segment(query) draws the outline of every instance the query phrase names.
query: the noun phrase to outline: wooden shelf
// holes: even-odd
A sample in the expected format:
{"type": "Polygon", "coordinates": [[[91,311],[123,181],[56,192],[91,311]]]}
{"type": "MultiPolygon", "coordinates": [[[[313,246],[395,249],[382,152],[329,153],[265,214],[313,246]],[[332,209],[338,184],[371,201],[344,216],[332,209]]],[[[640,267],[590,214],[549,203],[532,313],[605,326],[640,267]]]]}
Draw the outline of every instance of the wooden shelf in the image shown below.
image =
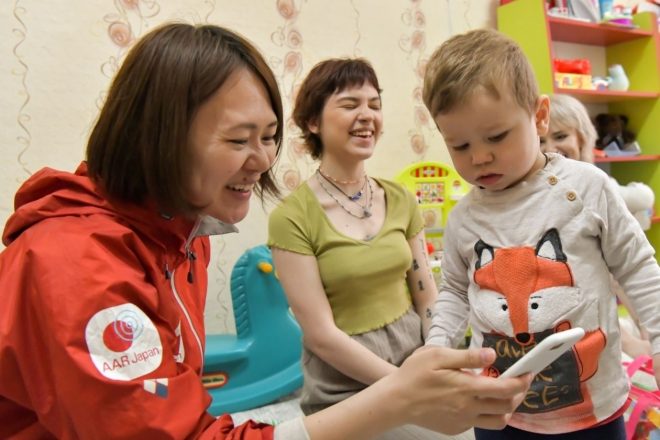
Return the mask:
{"type": "Polygon", "coordinates": [[[636,28],[632,28],[610,24],[598,24],[547,15],[550,30],[551,40],[556,41],[590,45],[607,46],[633,40],[653,36],[652,32],[636,28]]]}
{"type": "Polygon", "coordinates": [[[583,102],[590,103],[606,103],[642,99],[657,99],[660,95],[659,93],[655,92],[631,91],[590,90],[584,89],[570,89],[555,87],[554,91],[557,93],[570,95],[578,99],[583,102]]]}
{"type": "Polygon", "coordinates": [[[660,160],[660,155],[638,155],[634,156],[618,156],[600,157],[596,157],[594,161],[597,163],[602,163],[625,162],[650,161],[656,161],[660,160]]]}

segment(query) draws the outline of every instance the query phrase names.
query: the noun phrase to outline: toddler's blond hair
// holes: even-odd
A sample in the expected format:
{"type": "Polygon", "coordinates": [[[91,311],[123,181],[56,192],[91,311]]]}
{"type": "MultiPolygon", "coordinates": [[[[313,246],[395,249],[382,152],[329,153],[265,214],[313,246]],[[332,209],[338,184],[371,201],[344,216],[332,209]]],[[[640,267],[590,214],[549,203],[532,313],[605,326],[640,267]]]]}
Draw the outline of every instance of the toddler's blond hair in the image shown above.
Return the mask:
{"type": "Polygon", "coordinates": [[[477,90],[481,87],[498,99],[502,93],[512,93],[517,103],[530,114],[534,114],[539,94],[538,87],[531,65],[517,43],[493,29],[479,29],[451,37],[434,52],[427,64],[424,81],[423,100],[432,117],[448,112],[458,104],[464,103],[477,90]]]}

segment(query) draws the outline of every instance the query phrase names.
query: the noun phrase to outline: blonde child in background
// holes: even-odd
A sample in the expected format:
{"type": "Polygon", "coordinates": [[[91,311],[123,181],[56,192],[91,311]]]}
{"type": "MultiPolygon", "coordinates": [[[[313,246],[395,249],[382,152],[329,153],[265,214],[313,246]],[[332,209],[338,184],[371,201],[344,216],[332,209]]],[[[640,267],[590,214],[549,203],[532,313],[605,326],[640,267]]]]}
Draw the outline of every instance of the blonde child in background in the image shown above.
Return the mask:
{"type": "MultiPolygon", "coordinates": [[[[593,150],[597,139],[597,132],[584,105],[578,100],[568,95],[557,94],[550,97],[550,120],[548,134],[541,137],[541,151],[546,152],[558,153],[568,158],[590,163],[594,162],[593,150]]],[[[651,348],[646,331],[639,328],[639,321],[635,314],[631,312],[630,317],[633,321],[626,319],[620,319],[621,329],[621,342],[623,351],[633,358],[644,354],[651,355],[651,348]]],[[[616,281],[612,280],[611,289],[619,298],[629,312],[632,307],[623,290],[616,281]]],[[[645,185],[636,182],[632,183],[642,196],[641,191],[652,194],[652,190],[645,185]]],[[[621,191],[628,191],[630,186],[621,186],[612,178],[617,188],[621,191]]],[[[630,208],[629,203],[625,204],[630,208]]]]}
{"type": "Polygon", "coordinates": [[[654,258],[654,251],[606,174],[594,166],[540,150],[540,137],[548,133],[550,113],[548,96],[540,96],[532,69],[517,43],[494,30],[477,30],[449,38],[432,56],[427,65],[422,96],[444,139],[456,171],[474,187],[451,211],[446,227],[441,285],[427,344],[456,347],[469,323],[472,331],[471,346],[495,347],[498,360],[483,373],[497,377],[527,351],[551,334],[581,326],[587,335],[540,374],[504,430],[475,429],[476,439],[625,439],[623,416],[630,386],[621,364],[620,336],[615,296],[610,294],[610,271],[625,289],[642,325],[649,331],[656,368],[656,380],[660,379],[660,270],[654,258]]]}
{"type": "Polygon", "coordinates": [[[548,133],[540,138],[542,152],[559,153],[568,158],[590,163],[594,162],[593,150],[596,144],[597,132],[583,104],[578,100],[568,95],[561,95],[557,94],[550,97],[550,117],[548,133]]]}
{"type": "MultiPolygon", "coordinates": [[[[541,147],[544,152],[556,152],[569,158],[586,162],[594,163],[594,157],[593,150],[597,136],[596,131],[583,104],[573,97],[566,95],[555,95],[550,98],[551,108],[550,130],[548,135],[541,138],[541,147]]],[[[628,209],[638,221],[644,230],[649,229],[651,224],[651,214],[655,199],[653,190],[645,184],[638,182],[631,182],[625,185],[620,185],[612,178],[628,209]]]]}

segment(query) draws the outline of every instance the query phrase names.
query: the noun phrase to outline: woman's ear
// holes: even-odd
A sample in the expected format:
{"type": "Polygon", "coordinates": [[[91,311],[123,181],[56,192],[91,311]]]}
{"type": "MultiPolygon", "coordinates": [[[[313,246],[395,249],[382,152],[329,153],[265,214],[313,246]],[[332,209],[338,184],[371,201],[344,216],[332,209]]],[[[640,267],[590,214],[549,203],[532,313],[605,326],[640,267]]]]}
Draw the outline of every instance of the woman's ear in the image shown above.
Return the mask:
{"type": "Polygon", "coordinates": [[[319,133],[319,125],[316,119],[313,120],[307,123],[307,127],[310,132],[318,135],[319,133]]]}
{"type": "Polygon", "coordinates": [[[535,123],[537,130],[537,134],[540,136],[545,136],[548,132],[549,128],[550,116],[550,103],[548,95],[540,95],[537,101],[535,115],[535,123]]]}

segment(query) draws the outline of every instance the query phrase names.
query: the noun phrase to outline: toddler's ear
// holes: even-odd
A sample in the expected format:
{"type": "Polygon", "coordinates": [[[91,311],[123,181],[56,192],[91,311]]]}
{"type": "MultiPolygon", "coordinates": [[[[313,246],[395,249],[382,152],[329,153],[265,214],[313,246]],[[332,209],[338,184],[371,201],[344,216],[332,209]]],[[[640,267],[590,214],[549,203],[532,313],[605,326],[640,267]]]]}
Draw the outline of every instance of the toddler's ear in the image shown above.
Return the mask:
{"type": "Polygon", "coordinates": [[[537,134],[540,136],[545,136],[547,133],[549,128],[550,114],[550,103],[548,95],[540,95],[537,101],[535,113],[534,117],[537,130],[537,134]]]}

